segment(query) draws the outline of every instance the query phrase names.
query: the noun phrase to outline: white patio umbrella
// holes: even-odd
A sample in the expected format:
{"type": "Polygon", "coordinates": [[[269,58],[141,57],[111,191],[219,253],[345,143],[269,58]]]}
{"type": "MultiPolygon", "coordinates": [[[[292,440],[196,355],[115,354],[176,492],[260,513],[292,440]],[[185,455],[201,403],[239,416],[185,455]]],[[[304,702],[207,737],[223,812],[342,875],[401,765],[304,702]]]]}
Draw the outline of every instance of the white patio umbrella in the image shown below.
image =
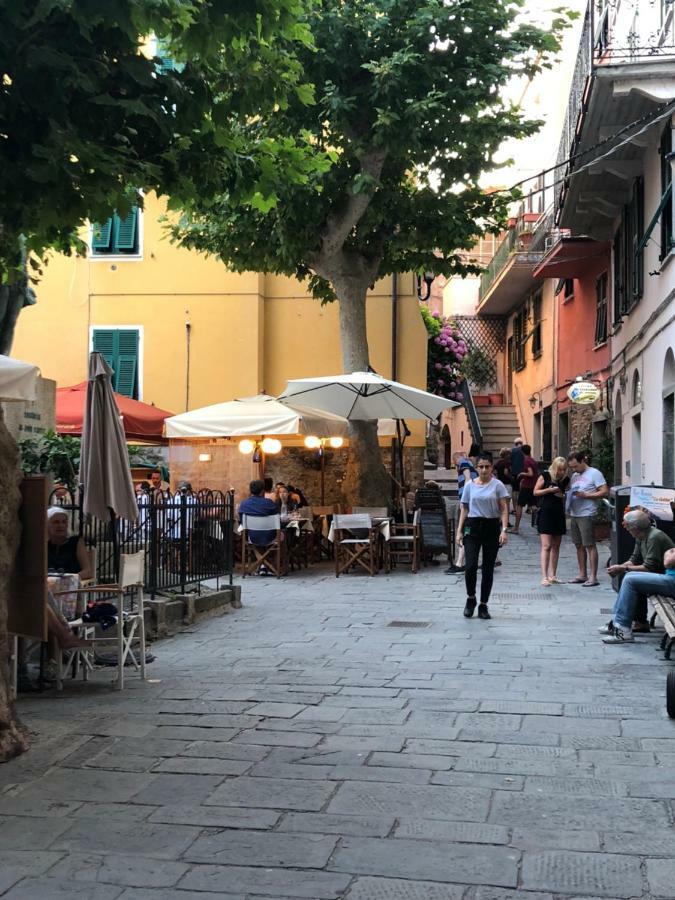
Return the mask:
{"type": "Polygon", "coordinates": [[[83,512],[106,522],[113,515],[136,522],[138,511],[132,480],[124,431],[119,411],[114,400],[111,379],[112,371],[101,354],[93,351],[89,359],[89,373],[86,404],[82,435],[80,466],[80,480],[84,486],[83,512]]]}
{"type": "MultiPolygon", "coordinates": [[[[345,419],[325,411],[308,408],[311,404],[282,404],[269,395],[261,394],[251,397],[237,399],[205,407],[170,417],[165,420],[165,430],[167,438],[196,438],[281,436],[302,434],[309,435],[316,434],[327,437],[346,435],[348,430],[345,419]]],[[[378,429],[382,437],[396,433],[393,421],[381,422],[378,429]]]]}
{"type": "Polygon", "coordinates": [[[36,401],[36,383],[39,371],[37,366],[2,355],[0,355],[0,401],[36,401]]]}
{"type": "Polygon", "coordinates": [[[455,402],[399,382],[384,378],[372,372],[355,372],[348,374],[290,380],[282,394],[277,398],[284,406],[305,403],[313,408],[341,416],[348,420],[399,419],[420,419],[435,420],[444,410],[460,405],[455,402]]]}

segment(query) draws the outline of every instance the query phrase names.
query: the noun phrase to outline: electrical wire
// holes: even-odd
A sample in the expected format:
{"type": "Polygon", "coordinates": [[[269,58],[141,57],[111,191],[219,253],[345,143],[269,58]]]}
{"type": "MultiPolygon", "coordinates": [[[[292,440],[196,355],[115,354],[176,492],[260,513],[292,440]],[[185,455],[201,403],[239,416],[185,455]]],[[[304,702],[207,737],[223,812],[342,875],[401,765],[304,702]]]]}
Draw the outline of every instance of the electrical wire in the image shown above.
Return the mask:
{"type": "Polygon", "coordinates": [[[546,175],[570,164],[581,157],[586,156],[615,139],[643,122],[647,122],[641,129],[600,156],[594,158],[579,168],[568,173],[565,177],[555,180],[552,184],[544,185],[527,193],[528,198],[556,187],[608,157],[648,130],[655,124],[669,116],[675,109],[675,101],[671,101],[652,112],[635,120],[608,137],[586,149],[570,156],[564,160],[534,175],[516,182],[508,188],[497,189],[487,192],[488,195],[503,194],[509,194],[517,188],[532,181],[540,179],[546,175]]]}

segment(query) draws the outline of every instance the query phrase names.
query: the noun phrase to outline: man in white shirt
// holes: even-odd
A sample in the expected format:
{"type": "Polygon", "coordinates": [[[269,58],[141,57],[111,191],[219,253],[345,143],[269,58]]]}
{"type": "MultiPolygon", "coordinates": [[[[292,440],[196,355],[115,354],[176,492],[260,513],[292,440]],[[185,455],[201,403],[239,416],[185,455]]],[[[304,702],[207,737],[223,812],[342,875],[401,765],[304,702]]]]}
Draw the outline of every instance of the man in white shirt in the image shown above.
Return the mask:
{"type": "Polygon", "coordinates": [[[598,504],[602,499],[608,496],[609,490],[605,478],[599,470],[588,465],[585,453],[575,452],[568,455],[568,462],[572,475],[566,503],[566,510],[570,516],[570,536],[576,548],[579,574],[572,582],[588,586],[597,586],[598,552],[595,542],[593,523],[598,504]]]}

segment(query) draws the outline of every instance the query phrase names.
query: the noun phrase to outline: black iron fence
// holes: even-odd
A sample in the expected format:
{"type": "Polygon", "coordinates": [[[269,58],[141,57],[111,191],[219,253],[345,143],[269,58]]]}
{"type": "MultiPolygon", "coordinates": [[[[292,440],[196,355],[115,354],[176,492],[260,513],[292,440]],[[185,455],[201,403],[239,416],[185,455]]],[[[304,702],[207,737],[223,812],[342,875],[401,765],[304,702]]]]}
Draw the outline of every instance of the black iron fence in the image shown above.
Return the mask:
{"type": "Polygon", "coordinates": [[[61,506],[69,516],[71,533],[81,535],[95,558],[95,577],[98,584],[115,583],[119,574],[119,555],[143,552],[145,556],[145,588],[153,596],[158,592],[172,590],[184,591],[205,581],[227,578],[231,585],[234,566],[234,493],[205,490],[194,493],[184,489],[175,494],[158,490],[137,496],[139,514],[136,523],[112,516],[108,522],[84,516],[82,510],[82,493],[75,497],[61,489],[49,499],[52,504],[61,506]]]}

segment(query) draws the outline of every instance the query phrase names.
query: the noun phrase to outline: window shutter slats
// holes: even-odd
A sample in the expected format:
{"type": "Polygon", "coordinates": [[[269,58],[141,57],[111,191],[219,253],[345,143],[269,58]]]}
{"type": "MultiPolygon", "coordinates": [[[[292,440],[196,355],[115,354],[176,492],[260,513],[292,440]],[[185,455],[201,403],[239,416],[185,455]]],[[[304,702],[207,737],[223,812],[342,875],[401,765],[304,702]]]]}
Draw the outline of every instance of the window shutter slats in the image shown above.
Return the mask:
{"type": "Polygon", "coordinates": [[[102,224],[97,223],[93,225],[92,232],[92,251],[108,252],[110,249],[113,221],[113,217],[110,217],[102,224]]]}
{"type": "Polygon", "coordinates": [[[138,217],[138,209],[134,207],[124,219],[116,215],[115,218],[116,222],[115,251],[125,251],[130,252],[136,250],[136,237],[138,217]]]}

